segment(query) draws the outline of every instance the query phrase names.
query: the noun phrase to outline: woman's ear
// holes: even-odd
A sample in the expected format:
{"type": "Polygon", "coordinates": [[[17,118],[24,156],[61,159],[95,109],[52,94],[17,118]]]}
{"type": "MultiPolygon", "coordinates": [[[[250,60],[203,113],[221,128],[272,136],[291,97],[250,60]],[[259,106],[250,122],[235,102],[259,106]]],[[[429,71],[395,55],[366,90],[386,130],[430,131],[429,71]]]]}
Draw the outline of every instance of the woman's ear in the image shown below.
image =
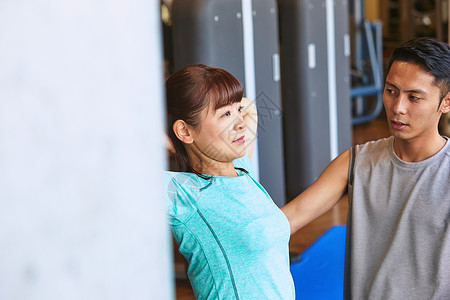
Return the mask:
{"type": "Polygon", "coordinates": [[[173,126],[173,130],[175,134],[179,140],[186,144],[190,144],[194,142],[193,141],[192,129],[185,121],[181,120],[178,120],[174,122],[173,126]]]}

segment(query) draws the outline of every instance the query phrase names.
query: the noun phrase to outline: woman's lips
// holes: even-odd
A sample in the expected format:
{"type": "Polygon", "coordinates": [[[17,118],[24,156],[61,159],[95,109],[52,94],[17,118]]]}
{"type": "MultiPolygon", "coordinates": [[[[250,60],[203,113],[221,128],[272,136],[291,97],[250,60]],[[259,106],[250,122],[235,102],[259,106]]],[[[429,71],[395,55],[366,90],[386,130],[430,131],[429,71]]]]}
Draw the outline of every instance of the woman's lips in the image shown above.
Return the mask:
{"type": "Polygon", "coordinates": [[[237,139],[232,142],[234,143],[244,143],[245,141],[245,136],[244,135],[242,136],[237,139]]]}

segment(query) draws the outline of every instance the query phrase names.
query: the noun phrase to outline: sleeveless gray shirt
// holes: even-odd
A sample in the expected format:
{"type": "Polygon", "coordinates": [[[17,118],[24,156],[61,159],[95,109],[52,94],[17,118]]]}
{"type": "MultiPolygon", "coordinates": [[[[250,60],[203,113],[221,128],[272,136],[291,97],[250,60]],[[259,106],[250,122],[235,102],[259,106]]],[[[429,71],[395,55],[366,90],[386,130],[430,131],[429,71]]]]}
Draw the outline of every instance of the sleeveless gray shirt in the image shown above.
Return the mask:
{"type": "Polygon", "coordinates": [[[393,151],[393,137],[355,146],[353,185],[349,185],[349,208],[347,224],[347,234],[344,291],[344,299],[450,299],[450,144],[447,137],[447,143],[437,154],[421,162],[411,163],[400,160],[393,151]]]}

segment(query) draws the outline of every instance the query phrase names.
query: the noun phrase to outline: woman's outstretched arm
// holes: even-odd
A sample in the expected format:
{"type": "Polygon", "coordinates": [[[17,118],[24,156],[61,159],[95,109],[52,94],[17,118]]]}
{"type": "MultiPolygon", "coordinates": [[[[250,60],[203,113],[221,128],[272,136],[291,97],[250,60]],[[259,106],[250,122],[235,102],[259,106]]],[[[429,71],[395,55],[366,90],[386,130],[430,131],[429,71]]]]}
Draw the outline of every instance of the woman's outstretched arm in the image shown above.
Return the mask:
{"type": "Polygon", "coordinates": [[[346,150],[333,160],[324,170],[315,182],[303,192],[280,209],[285,213],[289,221],[292,234],[329,210],[347,193],[347,183],[350,155],[350,151],[346,150]]]}

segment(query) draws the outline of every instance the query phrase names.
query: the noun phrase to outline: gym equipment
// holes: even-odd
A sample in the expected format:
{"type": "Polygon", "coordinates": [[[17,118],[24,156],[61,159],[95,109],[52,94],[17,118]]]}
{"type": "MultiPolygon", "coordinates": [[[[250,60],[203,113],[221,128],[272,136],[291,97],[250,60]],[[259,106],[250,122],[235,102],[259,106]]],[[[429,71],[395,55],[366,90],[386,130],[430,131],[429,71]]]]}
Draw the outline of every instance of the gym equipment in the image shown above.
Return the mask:
{"type": "Polygon", "coordinates": [[[245,96],[255,101],[258,108],[258,115],[259,121],[257,143],[252,161],[256,161],[254,167],[261,183],[266,189],[277,205],[282,206],[285,202],[285,195],[282,123],[280,73],[278,43],[278,15],[275,0],[174,0],[172,4],[173,43],[174,69],[176,70],[187,65],[201,63],[225,69],[238,78],[245,86],[245,96]]]}
{"type": "Polygon", "coordinates": [[[352,65],[352,86],[351,90],[352,108],[352,124],[356,124],[368,122],[378,117],[383,108],[382,94],[383,90],[383,66],[382,27],[380,22],[371,22],[364,19],[364,4],[363,0],[353,1],[353,17],[354,35],[352,65]]]}
{"type": "Polygon", "coordinates": [[[320,300],[325,299],[342,299],[343,293],[345,247],[346,225],[337,225],[332,227],[321,236],[308,248],[301,254],[300,261],[291,265],[291,272],[295,286],[296,298],[312,300],[316,299],[320,300]]]}
{"type": "Polygon", "coordinates": [[[293,198],[313,183],[330,161],[341,152],[350,147],[351,143],[350,84],[349,70],[350,42],[348,31],[348,1],[286,0],[279,0],[280,22],[280,38],[285,144],[286,191],[288,198],[293,198]]]}

